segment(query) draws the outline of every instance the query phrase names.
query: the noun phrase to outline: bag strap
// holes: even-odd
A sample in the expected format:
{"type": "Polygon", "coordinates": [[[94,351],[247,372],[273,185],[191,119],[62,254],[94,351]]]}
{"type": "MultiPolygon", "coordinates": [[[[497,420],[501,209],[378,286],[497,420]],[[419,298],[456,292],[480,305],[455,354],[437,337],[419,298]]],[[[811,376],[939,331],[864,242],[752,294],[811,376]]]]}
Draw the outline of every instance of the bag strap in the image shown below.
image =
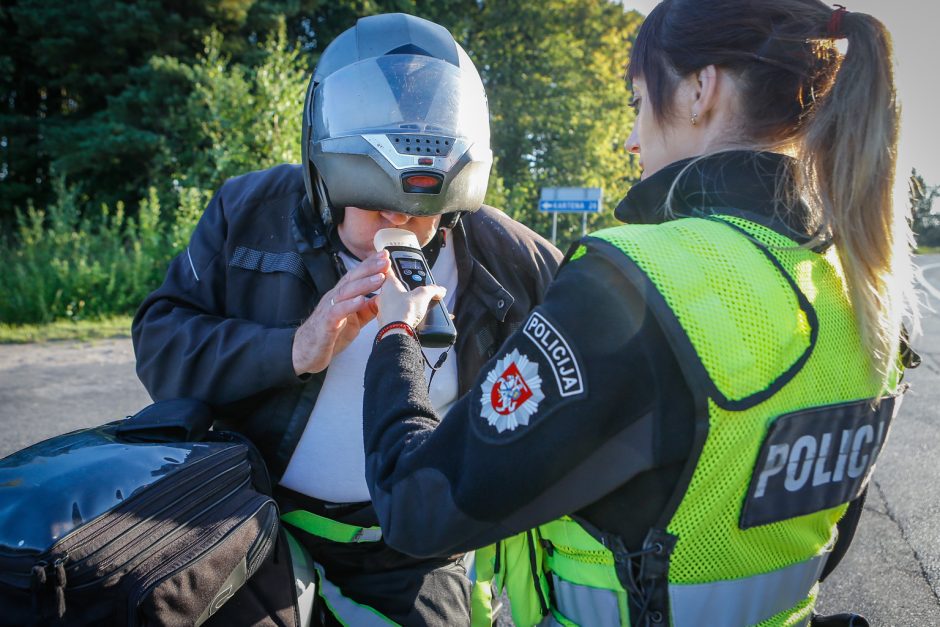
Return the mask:
{"type": "Polygon", "coordinates": [[[192,398],[176,398],[156,402],[144,408],[134,415],[127,418],[118,425],[115,434],[121,440],[132,443],[195,442],[203,440],[213,423],[212,411],[206,403],[192,398]]]}

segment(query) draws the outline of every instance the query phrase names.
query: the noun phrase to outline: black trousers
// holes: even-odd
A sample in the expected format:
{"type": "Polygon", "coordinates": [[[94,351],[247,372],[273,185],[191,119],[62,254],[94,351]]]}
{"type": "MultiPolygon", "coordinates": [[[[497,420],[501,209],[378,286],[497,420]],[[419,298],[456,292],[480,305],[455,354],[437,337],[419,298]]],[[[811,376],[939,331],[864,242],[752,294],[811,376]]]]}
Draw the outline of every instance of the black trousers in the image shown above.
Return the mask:
{"type": "MultiPolygon", "coordinates": [[[[324,570],[328,580],[340,589],[345,597],[376,610],[394,622],[407,627],[470,625],[470,582],[460,556],[449,556],[434,558],[416,558],[394,550],[383,542],[337,543],[306,532],[289,524],[284,524],[324,570]]],[[[279,487],[274,492],[282,513],[300,509],[344,523],[365,527],[376,526],[378,522],[371,503],[331,504],[279,487]]],[[[332,626],[340,624],[318,596],[313,619],[320,624],[332,626]]]]}

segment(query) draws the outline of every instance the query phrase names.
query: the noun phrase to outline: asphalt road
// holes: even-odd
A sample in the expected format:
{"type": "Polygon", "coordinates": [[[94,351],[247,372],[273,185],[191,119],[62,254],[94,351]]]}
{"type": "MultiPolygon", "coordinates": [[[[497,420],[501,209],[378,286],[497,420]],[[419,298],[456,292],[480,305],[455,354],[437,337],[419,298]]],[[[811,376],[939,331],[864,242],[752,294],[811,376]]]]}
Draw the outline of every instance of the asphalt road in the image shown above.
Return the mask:
{"type": "MultiPolygon", "coordinates": [[[[912,386],[877,467],[860,527],[849,553],[833,576],[822,585],[818,611],[826,614],[853,610],[868,617],[872,625],[899,626],[940,626],[940,465],[937,454],[940,450],[940,274],[940,254],[919,257],[923,275],[923,289],[935,311],[924,311],[923,332],[915,346],[923,357],[923,365],[906,377],[912,386]]],[[[96,425],[130,415],[150,402],[148,396],[134,374],[134,360],[130,340],[122,339],[83,344],[63,342],[27,345],[0,345],[0,457],[41,440],[74,429],[96,425]]]]}

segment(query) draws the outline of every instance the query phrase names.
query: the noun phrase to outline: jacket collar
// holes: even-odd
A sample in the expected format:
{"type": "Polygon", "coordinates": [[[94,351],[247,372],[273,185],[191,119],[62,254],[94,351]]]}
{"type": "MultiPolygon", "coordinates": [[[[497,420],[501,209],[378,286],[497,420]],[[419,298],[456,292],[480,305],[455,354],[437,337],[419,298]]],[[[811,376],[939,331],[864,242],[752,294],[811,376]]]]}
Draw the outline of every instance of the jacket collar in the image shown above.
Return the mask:
{"type": "Polygon", "coordinates": [[[317,292],[322,295],[335,286],[344,271],[342,264],[338,256],[329,245],[329,241],[322,224],[314,213],[310,211],[308,202],[305,197],[291,212],[291,230],[299,254],[304,265],[307,270],[317,292]]]}
{"type": "Polygon", "coordinates": [[[807,223],[807,209],[795,192],[793,177],[794,160],[778,153],[737,150],[722,152],[700,158],[682,160],[669,165],[632,187],[615,211],[616,219],[631,224],[657,224],[671,219],[685,217],[701,217],[718,213],[743,217],[774,229],[802,244],[810,240],[813,234],[807,223]],[[787,192],[786,197],[780,198],[779,191],[787,192]]]}
{"type": "Polygon", "coordinates": [[[457,307],[461,302],[463,294],[469,290],[486,307],[490,314],[499,322],[503,321],[515,300],[512,294],[478,261],[474,258],[471,252],[463,219],[461,219],[449,233],[453,236],[448,238],[448,245],[453,245],[459,278],[456,299],[457,307]]]}

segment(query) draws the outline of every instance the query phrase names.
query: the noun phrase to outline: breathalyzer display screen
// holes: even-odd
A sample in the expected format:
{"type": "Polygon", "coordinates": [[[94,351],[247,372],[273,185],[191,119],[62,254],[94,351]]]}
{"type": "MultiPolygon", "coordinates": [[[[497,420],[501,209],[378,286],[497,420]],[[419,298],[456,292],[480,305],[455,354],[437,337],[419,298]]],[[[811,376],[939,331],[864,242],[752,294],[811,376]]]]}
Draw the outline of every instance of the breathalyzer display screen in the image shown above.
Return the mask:
{"type": "Polygon", "coordinates": [[[423,270],[423,264],[419,261],[415,260],[403,259],[398,261],[399,266],[403,269],[418,270],[423,270]]]}

